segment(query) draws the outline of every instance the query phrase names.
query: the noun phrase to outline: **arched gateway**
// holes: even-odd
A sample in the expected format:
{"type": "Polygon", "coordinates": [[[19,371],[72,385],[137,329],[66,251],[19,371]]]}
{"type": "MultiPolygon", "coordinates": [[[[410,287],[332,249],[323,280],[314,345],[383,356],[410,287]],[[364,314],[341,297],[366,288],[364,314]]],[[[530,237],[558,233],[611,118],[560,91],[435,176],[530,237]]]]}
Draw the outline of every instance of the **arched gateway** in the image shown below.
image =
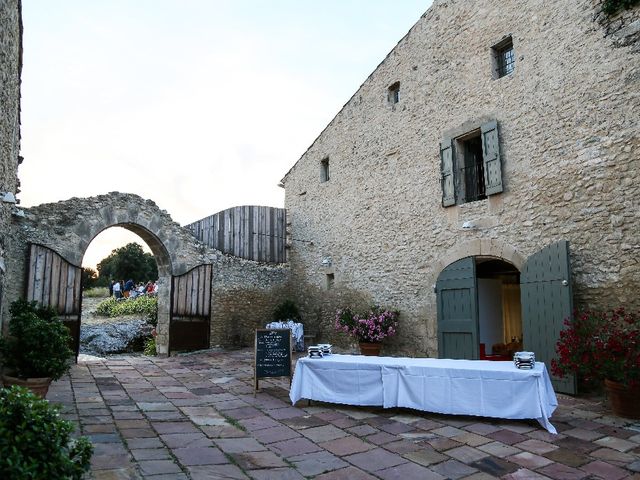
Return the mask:
{"type": "Polygon", "coordinates": [[[116,226],[125,228],[140,236],[150,248],[157,262],[159,276],[157,344],[159,353],[169,353],[170,334],[177,336],[187,331],[203,340],[202,348],[208,347],[211,294],[212,263],[216,262],[222,254],[198,241],[191,232],[173,221],[166,211],[161,210],[155,203],[135,195],[114,192],[110,194],[87,198],[74,198],[64,201],[30,208],[25,218],[21,220],[20,234],[24,236],[21,243],[28,246],[24,290],[24,296],[57,309],[75,336],[76,346],[79,333],[81,288],[79,278],[82,259],[91,241],[105,229],[116,226]],[[189,329],[184,329],[184,322],[189,322],[189,329]]]}

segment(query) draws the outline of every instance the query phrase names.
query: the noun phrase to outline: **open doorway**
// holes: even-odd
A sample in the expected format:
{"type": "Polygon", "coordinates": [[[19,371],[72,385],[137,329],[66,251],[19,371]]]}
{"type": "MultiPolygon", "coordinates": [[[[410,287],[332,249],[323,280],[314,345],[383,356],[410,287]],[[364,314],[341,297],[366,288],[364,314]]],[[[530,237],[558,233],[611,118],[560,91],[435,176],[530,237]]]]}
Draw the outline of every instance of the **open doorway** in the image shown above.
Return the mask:
{"type": "Polygon", "coordinates": [[[480,358],[503,360],[511,360],[514,352],[522,349],[522,321],[520,295],[520,273],[513,265],[500,259],[488,257],[475,257],[478,295],[479,338],[480,344],[480,358]]]}
{"type": "Polygon", "coordinates": [[[82,310],[79,335],[79,353],[100,356],[108,354],[142,351],[147,345],[149,351],[154,349],[152,333],[157,324],[158,270],[156,260],[146,242],[138,235],[126,229],[116,226],[105,229],[92,240],[85,253],[82,264],[82,310]]]}

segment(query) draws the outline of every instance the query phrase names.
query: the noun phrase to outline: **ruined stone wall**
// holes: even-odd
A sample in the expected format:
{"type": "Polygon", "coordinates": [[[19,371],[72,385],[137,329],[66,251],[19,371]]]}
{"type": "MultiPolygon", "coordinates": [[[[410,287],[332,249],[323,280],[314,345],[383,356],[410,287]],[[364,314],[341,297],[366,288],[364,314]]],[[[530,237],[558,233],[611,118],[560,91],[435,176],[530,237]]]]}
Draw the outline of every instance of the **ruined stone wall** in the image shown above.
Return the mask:
{"type": "MultiPolygon", "coordinates": [[[[570,240],[575,303],[602,308],[619,305],[640,308],[637,292],[640,281],[640,181],[640,122],[640,56],[632,37],[623,45],[597,18],[597,3],[591,0],[506,2],[498,0],[436,0],[433,5],[376,69],[284,178],[292,241],[290,256],[292,283],[308,317],[320,316],[324,331],[331,331],[334,309],[349,302],[381,304],[401,310],[401,332],[389,346],[391,351],[435,355],[437,350],[437,323],[435,282],[443,267],[459,257],[484,254],[505,258],[517,265],[547,245],[562,239],[570,240]],[[439,148],[442,138],[488,118],[499,123],[504,192],[479,201],[443,208],[439,148]],[[491,47],[511,34],[516,57],[515,72],[499,79],[493,79],[491,47]],[[388,86],[400,81],[400,101],[394,105],[388,101],[388,86]],[[320,182],[320,164],[329,158],[330,181],[320,182]],[[478,228],[465,230],[462,224],[470,221],[478,228]],[[328,288],[329,274],[334,275],[334,288],[328,288]]],[[[624,13],[628,25],[639,19],[639,8],[624,13]]]]}
{"type": "Polygon", "coordinates": [[[113,192],[109,194],[86,198],[75,198],[25,209],[25,217],[16,219],[16,226],[7,246],[10,258],[7,264],[7,277],[11,280],[7,286],[8,302],[24,296],[29,243],[41,244],[57,252],[67,261],[81,267],[83,255],[91,241],[106,228],[120,226],[138,234],[149,246],[158,265],[159,277],[158,334],[157,341],[161,353],[166,353],[169,337],[169,319],[171,275],[180,275],[199,265],[207,263],[213,264],[214,277],[212,296],[212,345],[231,346],[245,344],[253,337],[253,329],[268,322],[275,306],[288,297],[288,268],[282,265],[265,264],[226,255],[203,244],[187,229],[174,222],[166,211],[161,210],[153,201],[144,199],[136,195],[113,192]]]}
{"type": "MultiPolygon", "coordinates": [[[[0,192],[6,192],[17,193],[19,184],[17,174],[19,161],[20,139],[20,83],[22,42],[21,4],[19,0],[0,0],[0,192]]],[[[8,259],[7,244],[11,236],[12,223],[11,204],[0,202],[0,331],[2,331],[2,314],[6,309],[5,292],[7,283],[6,266],[8,259]]]]}

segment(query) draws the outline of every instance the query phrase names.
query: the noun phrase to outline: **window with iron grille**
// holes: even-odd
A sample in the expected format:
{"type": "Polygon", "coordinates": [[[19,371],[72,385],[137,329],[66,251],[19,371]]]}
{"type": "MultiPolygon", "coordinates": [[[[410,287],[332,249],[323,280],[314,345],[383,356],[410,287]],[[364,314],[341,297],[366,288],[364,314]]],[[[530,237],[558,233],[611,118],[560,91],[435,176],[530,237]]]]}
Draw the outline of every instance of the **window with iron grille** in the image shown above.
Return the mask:
{"type": "Polygon", "coordinates": [[[485,199],[489,196],[503,191],[500,153],[497,121],[493,120],[479,125],[478,127],[454,138],[444,138],[441,144],[441,169],[442,203],[445,207],[453,205],[471,202],[485,199]]]}
{"type": "Polygon", "coordinates": [[[515,65],[515,55],[512,38],[509,36],[497,44],[492,48],[493,56],[494,78],[500,78],[510,74],[514,71],[515,65]]]}

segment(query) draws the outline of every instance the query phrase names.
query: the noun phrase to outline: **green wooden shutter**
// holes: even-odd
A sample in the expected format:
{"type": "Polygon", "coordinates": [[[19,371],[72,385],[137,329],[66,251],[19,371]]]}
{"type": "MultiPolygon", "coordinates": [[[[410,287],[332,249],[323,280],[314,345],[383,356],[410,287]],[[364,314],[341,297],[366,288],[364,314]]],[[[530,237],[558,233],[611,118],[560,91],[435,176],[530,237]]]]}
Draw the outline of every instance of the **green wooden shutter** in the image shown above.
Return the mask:
{"type": "MultiPolygon", "coordinates": [[[[550,374],[550,364],[552,359],[556,357],[555,347],[561,330],[564,329],[564,319],[571,317],[573,309],[572,302],[571,276],[569,254],[569,245],[567,241],[560,241],[546,247],[528,258],[521,273],[520,281],[521,285],[522,322],[523,334],[523,349],[535,352],[537,361],[544,361],[550,374]]],[[[576,383],[574,377],[557,378],[552,376],[552,381],[555,391],[572,394],[576,394],[576,383]]]]}
{"type": "Polygon", "coordinates": [[[446,267],[439,276],[436,284],[438,317],[438,346],[440,358],[475,359],[479,358],[477,291],[476,285],[475,262],[473,257],[468,257],[457,261],[446,267]]]}
{"type": "Polygon", "coordinates": [[[442,141],[440,150],[441,156],[441,174],[442,196],[442,205],[445,207],[455,205],[456,201],[455,194],[455,187],[452,140],[446,139],[442,141]]]}
{"type": "Polygon", "coordinates": [[[501,160],[499,149],[499,141],[497,121],[493,120],[481,126],[481,134],[483,150],[483,154],[485,190],[486,195],[492,195],[503,191],[501,160]]]}

